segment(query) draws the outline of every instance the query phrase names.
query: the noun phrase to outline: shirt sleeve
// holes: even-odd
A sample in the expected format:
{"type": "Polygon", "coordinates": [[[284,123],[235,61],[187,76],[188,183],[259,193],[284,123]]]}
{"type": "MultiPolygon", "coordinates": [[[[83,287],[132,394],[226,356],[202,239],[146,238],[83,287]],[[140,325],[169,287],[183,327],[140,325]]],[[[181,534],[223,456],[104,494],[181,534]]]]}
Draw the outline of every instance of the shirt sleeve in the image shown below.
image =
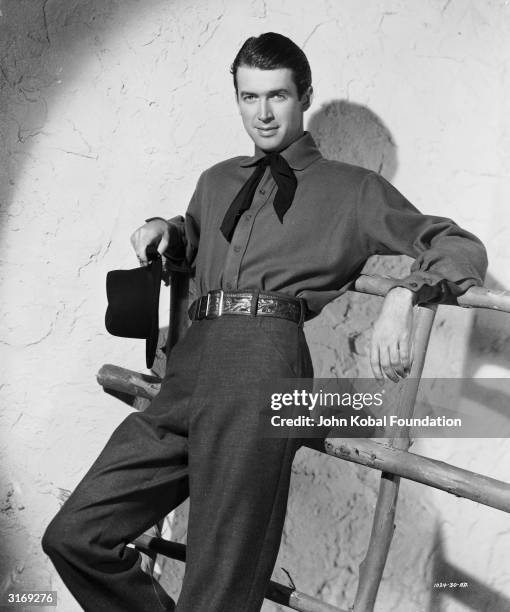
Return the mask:
{"type": "Polygon", "coordinates": [[[164,254],[167,259],[167,266],[170,270],[180,272],[192,272],[194,268],[194,263],[198,248],[200,233],[200,190],[202,178],[201,176],[184,217],[180,215],[167,219],[160,217],[155,217],[145,220],[162,219],[168,223],[170,232],[170,237],[169,244],[164,254]]]}
{"type": "Polygon", "coordinates": [[[449,218],[422,214],[394,187],[381,176],[371,172],[365,178],[360,188],[357,210],[360,238],[369,255],[378,254],[404,254],[415,258],[410,274],[404,278],[395,281],[394,286],[406,287],[414,292],[418,303],[430,302],[455,303],[457,297],[466,291],[469,287],[482,285],[487,268],[487,257],[485,248],[479,239],[471,233],[463,229],[449,218]]]}

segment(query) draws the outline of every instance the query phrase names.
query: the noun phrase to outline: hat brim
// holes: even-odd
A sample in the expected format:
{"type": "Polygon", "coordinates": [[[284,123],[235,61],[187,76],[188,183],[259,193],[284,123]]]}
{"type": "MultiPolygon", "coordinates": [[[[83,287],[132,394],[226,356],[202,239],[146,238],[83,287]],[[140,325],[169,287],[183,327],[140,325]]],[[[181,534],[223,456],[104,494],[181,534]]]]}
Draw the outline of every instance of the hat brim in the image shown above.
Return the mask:
{"type": "Polygon", "coordinates": [[[159,302],[162,273],[162,260],[159,256],[148,265],[151,277],[152,287],[152,298],[151,327],[149,335],[146,339],[146,365],[148,369],[152,368],[155,358],[159,334],[159,302]]]}

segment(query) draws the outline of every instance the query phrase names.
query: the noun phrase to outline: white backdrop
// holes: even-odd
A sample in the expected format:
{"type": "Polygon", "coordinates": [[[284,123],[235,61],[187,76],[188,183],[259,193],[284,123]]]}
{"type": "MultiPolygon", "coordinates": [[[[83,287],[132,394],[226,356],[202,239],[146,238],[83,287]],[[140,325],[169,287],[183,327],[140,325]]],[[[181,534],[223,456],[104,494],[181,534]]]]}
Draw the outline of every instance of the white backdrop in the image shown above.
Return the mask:
{"type": "MultiPolygon", "coordinates": [[[[304,48],[312,65],[315,99],[307,123],[326,155],[378,169],[425,212],[452,217],[487,243],[490,261],[488,286],[510,288],[507,206],[510,193],[510,6],[506,0],[382,0],[378,1],[230,0],[116,1],[2,0],[0,23],[0,168],[2,288],[0,454],[1,587],[58,588],[62,611],[79,610],[39,548],[41,533],[61,503],[62,491],[74,487],[129,408],[100,391],[94,374],[106,361],[141,370],[144,364],[143,344],[108,336],[104,328],[104,278],[107,270],[137,265],[127,238],[149,216],[182,214],[201,170],[227,157],[252,152],[236,110],[229,66],[245,37],[271,30],[288,35],[304,48]]],[[[508,610],[510,605],[510,534],[507,515],[409,483],[402,484],[394,543],[380,593],[379,610],[420,611],[508,610]],[[470,582],[469,592],[438,593],[431,585],[449,574],[470,582]]],[[[291,500],[278,567],[289,569],[299,589],[318,594],[327,601],[345,607],[351,604],[376,496],[377,474],[300,450],[294,469],[291,500]]],[[[428,376],[508,377],[510,327],[506,317],[492,313],[474,313],[443,307],[439,312],[427,367],[428,376]]],[[[307,329],[317,376],[362,375],[369,371],[365,346],[378,302],[367,298],[341,298],[307,329]]],[[[507,440],[420,441],[415,450],[508,481],[509,448],[507,440]]],[[[166,584],[175,594],[181,568],[165,567],[166,584]]],[[[468,385],[467,399],[475,411],[485,398],[468,385]]],[[[176,516],[175,532],[184,532],[185,507],[176,516]]],[[[397,273],[405,269],[399,259],[389,268],[397,273]]]]}

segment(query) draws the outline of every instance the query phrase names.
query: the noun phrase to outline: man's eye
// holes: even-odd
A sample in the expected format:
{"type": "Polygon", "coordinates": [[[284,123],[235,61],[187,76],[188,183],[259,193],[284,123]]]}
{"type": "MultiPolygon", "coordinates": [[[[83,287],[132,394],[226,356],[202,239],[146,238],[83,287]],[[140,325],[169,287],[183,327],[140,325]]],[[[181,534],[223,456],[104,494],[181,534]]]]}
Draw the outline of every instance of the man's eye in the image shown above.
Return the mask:
{"type": "Polygon", "coordinates": [[[253,95],[245,95],[244,97],[243,95],[243,100],[249,102],[254,100],[255,98],[255,96],[253,95]]]}
{"type": "Polygon", "coordinates": [[[277,94],[274,94],[273,98],[279,101],[282,101],[286,99],[286,98],[285,94],[281,93],[277,94]]]}

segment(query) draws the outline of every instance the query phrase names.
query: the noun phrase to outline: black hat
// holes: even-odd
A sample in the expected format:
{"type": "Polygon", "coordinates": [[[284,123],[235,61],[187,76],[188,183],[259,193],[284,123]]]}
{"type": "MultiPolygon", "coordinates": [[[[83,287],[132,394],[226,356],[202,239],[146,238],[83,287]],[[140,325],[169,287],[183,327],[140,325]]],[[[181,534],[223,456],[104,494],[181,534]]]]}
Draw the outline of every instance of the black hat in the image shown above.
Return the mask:
{"type": "Polygon", "coordinates": [[[146,362],[147,368],[152,368],[156,352],[159,329],[159,299],[162,271],[162,259],[154,248],[151,253],[148,248],[147,253],[149,258],[156,256],[148,265],[129,270],[115,270],[107,273],[106,282],[106,289],[108,304],[105,317],[106,330],[113,335],[122,337],[146,339],[146,362]]]}

